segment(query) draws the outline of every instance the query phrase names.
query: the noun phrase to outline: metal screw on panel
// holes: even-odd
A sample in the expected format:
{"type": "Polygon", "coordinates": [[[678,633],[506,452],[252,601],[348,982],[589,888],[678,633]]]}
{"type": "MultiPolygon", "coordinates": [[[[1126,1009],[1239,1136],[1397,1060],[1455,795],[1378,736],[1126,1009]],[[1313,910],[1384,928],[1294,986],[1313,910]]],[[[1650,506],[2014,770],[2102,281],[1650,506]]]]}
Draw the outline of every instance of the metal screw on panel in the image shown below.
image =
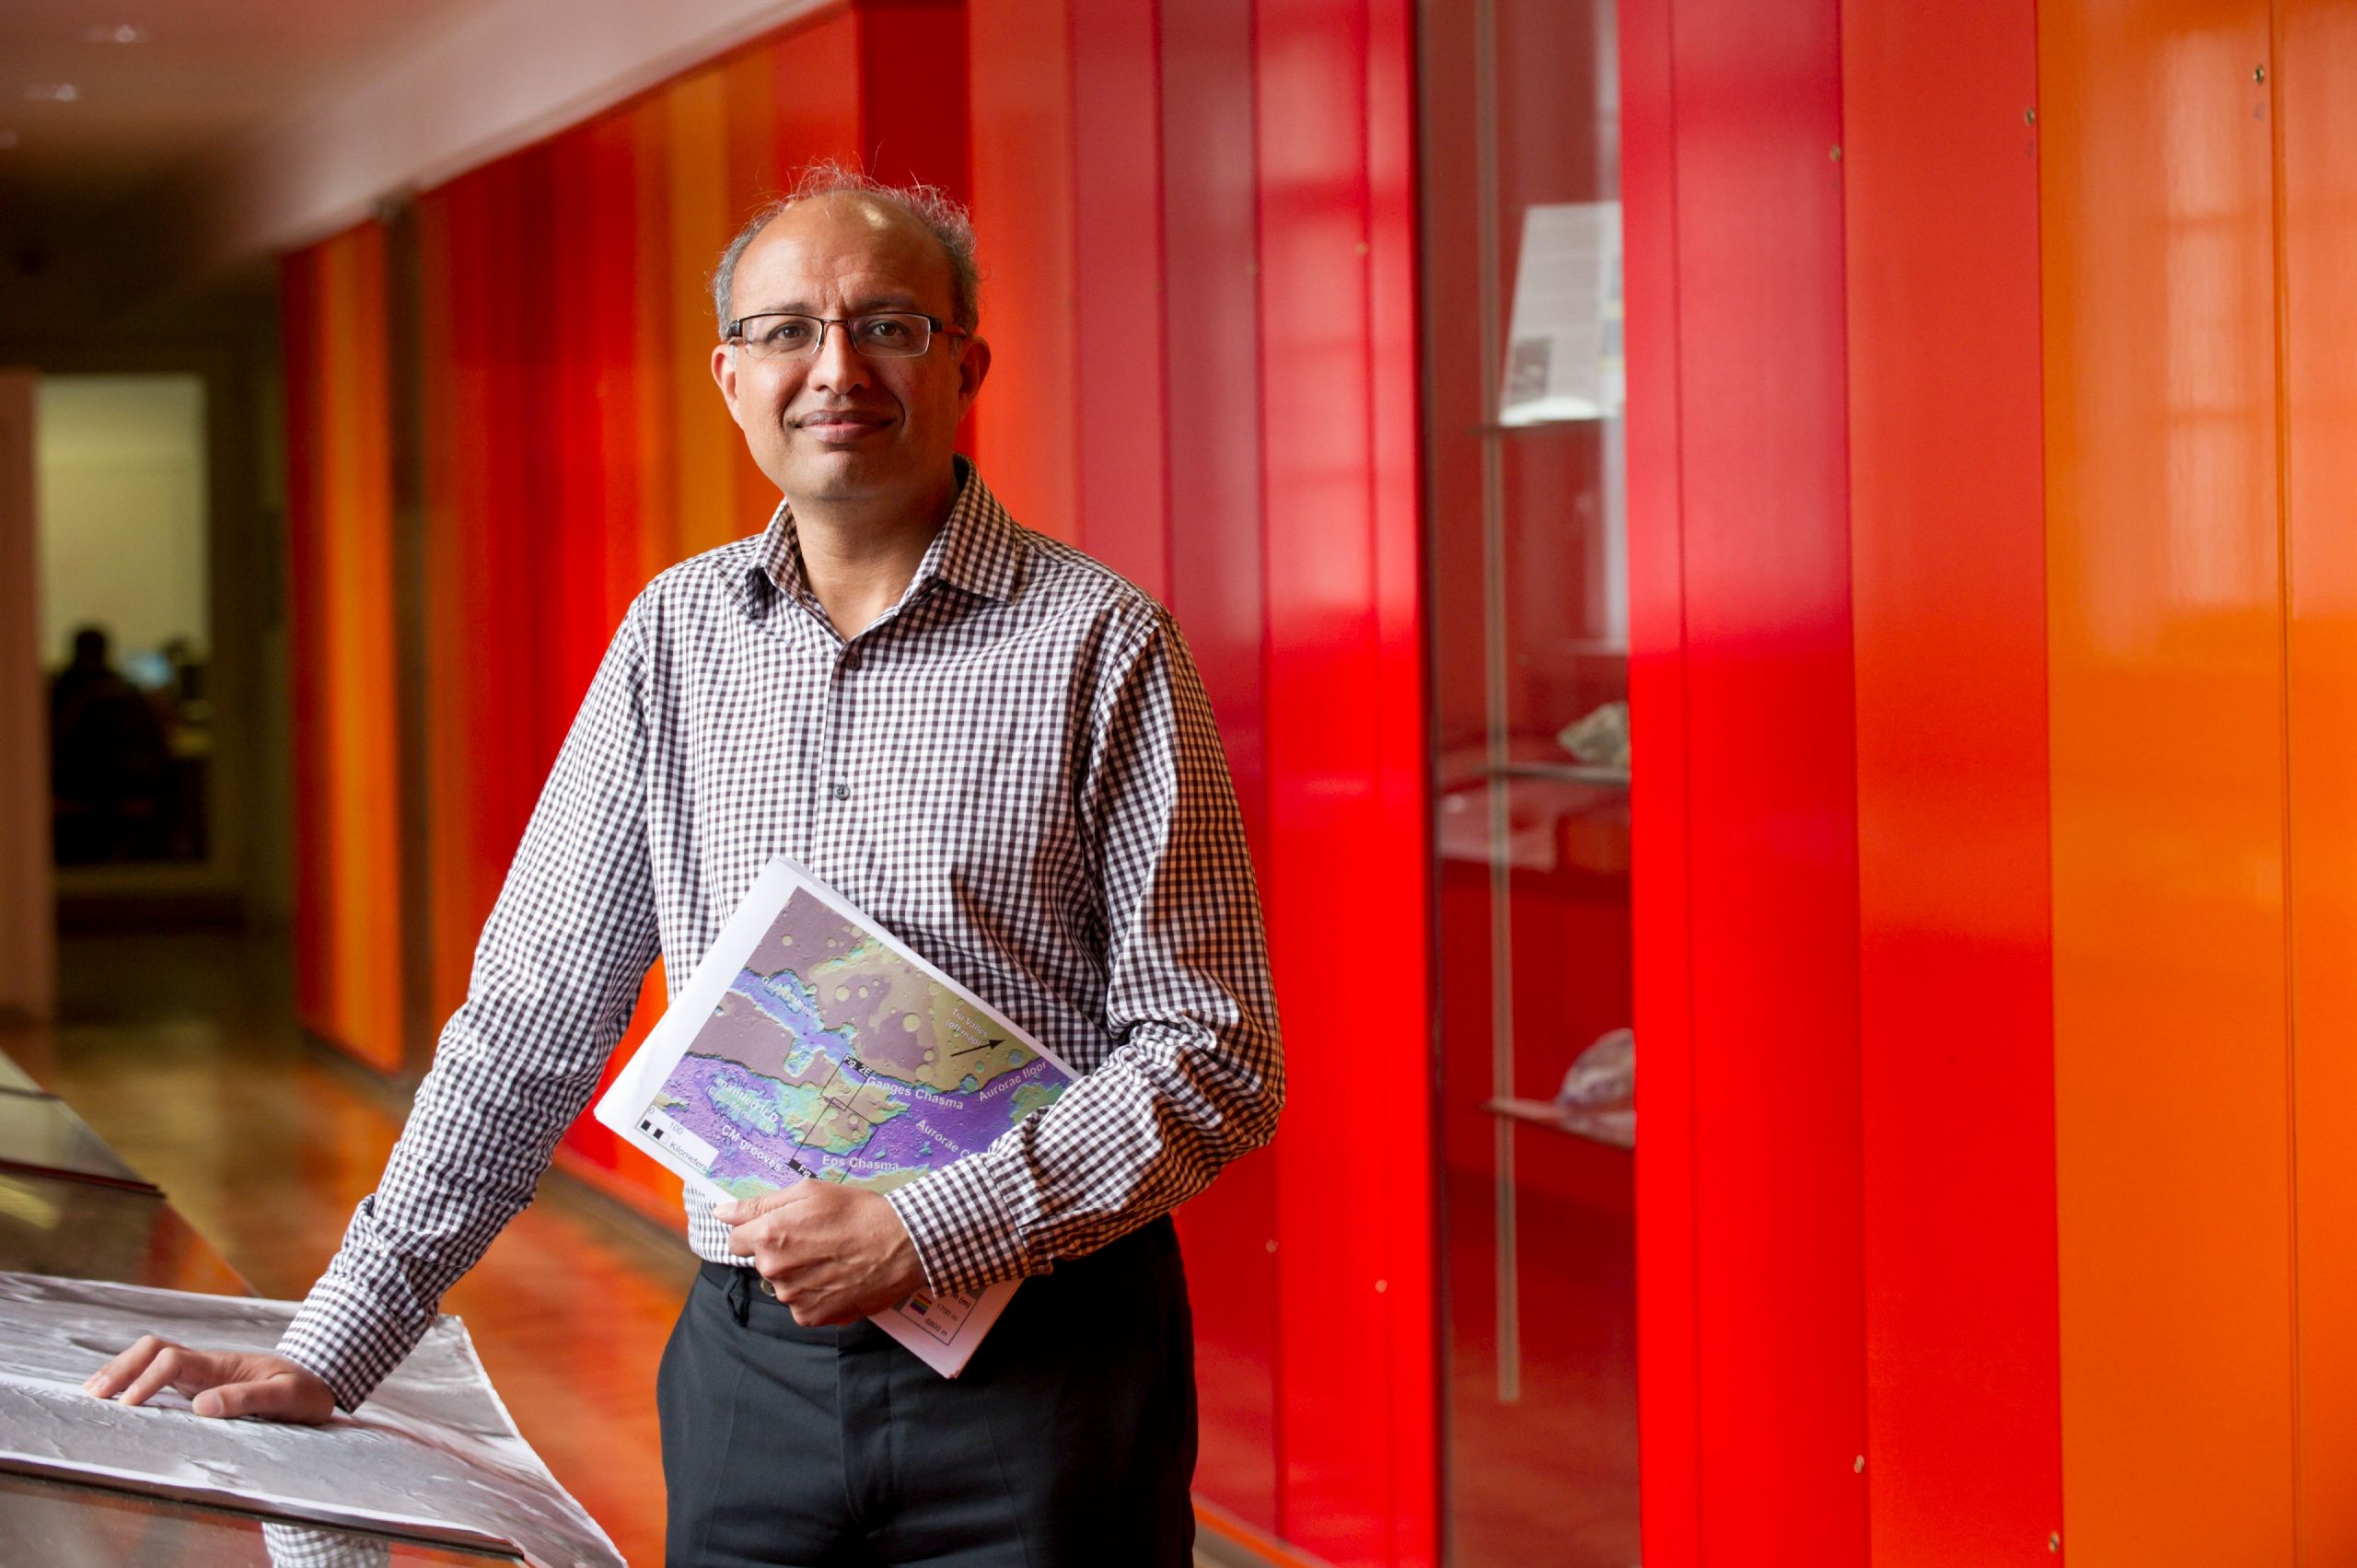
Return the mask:
{"type": "Polygon", "coordinates": [[[1387,1292],[1387,1281],[1379,1280],[1375,1283],[1375,1290],[1379,1294],[1387,1292]]]}
{"type": "Polygon", "coordinates": [[[1278,1242],[1272,1238],[1266,1241],[1266,1251],[1272,1255],[1278,1251],[1278,1242]]]}
{"type": "Polygon", "coordinates": [[[1829,157],[1831,161],[1840,161],[1842,157],[1842,147],[1839,145],[1833,145],[1829,151],[1829,157]]]}
{"type": "Polygon", "coordinates": [[[2049,1534],[2048,1545],[2050,1552],[2059,1552],[2061,1549],[2061,1539],[2058,1530],[2049,1534]]]}
{"type": "Polygon", "coordinates": [[[2025,110],[2025,123],[2036,124],[2036,112],[2034,108],[2025,110]]]}
{"type": "Polygon", "coordinates": [[[2254,75],[2255,82],[2264,84],[2267,79],[2267,72],[2264,64],[2255,67],[2254,75]]]}
{"type": "Polygon", "coordinates": [[[1853,1466],[1853,1472],[1862,1474],[1865,1465],[1865,1457],[1861,1455],[1856,1457],[1853,1466]]]}

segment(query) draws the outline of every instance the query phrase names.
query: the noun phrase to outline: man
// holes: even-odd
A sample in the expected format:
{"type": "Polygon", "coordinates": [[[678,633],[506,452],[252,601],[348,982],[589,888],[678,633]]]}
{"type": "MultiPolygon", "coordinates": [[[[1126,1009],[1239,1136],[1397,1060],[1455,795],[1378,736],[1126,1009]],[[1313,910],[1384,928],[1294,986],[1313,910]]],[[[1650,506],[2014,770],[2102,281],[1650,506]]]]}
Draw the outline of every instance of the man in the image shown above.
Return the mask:
{"type": "Polygon", "coordinates": [[[588,1098],[659,944],[675,982],[687,977],[764,861],[785,851],[1084,1071],[1065,1095],[980,1154],[887,1194],[814,1182],[714,1211],[691,1198],[690,1237],[707,1261],[666,1351],[659,1387],[674,1563],[1178,1564],[1188,1562],[1195,1425],[1190,1330],[1169,1209],[1271,1133],[1283,1090],[1256,897],[1216,730],[1174,624],[1152,600],[1075,551],[1016,526],[951,446],[991,364],[977,325],[970,229],[953,204],[826,168],[740,234],[716,273],[714,378],[755,459],[784,497],[767,530],[667,571],[631,607],[568,738],[482,940],[468,1001],[451,1021],[386,1173],[274,1357],[225,1356],[144,1341],[92,1378],[93,1392],[137,1401],[168,1384],[192,1394],[200,1412],[315,1420],[356,1404],[417,1339],[440,1296],[528,1197],[560,1132],[588,1098]],[[863,1319],[921,1285],[946,1293],[1031,1275],[959,1380],[943,1380],[863,1319]]]}

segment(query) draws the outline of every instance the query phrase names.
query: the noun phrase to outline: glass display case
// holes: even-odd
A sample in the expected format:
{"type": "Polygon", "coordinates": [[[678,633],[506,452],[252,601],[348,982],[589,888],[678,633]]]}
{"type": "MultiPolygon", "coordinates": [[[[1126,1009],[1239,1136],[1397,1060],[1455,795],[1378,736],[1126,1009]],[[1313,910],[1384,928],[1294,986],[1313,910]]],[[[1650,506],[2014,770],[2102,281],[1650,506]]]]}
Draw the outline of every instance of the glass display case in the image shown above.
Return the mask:
{"type": "Polygon", "coordinates": [[[1546,1562],[1572,1568],[1629,1568],[1639,1561],[1634,1332],[1633,1149],[1624,393],[1621,351],[1619,66],[1612,0],[1427,0],[1422,16],[1422,226],[1436,925],[1440,1020],[1444,1527],[1447,1561],[1460,1568],[1546,1562]]]}

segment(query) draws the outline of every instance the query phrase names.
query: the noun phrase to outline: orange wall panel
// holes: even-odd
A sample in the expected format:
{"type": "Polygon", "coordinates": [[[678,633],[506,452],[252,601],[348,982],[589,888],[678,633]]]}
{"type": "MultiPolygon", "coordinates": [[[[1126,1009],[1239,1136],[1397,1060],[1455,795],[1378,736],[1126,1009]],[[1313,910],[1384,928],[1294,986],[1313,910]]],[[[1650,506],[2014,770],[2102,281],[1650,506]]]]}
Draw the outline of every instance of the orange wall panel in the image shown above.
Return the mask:
{"type": "Polygon", "coordinates": [[[2137,6],[2056,0],[2039,11],[2053,886],[2056,1133],[2065,1541],[2082,1568],[2285,1564],[2293,1562],[2293,1364],[2285,995],[2283,621],[2280,604],[2270,88],[2254,77],[2270,52],[2265,0],[2162,0],[2137,6]]]}
{"type": "Polygon", "coordinates": [[[296,703],[298,1006],[305,1027],[378,1068],[397,1069],[402,1058],[401,900],[389,397],[386,231],[371,222],[289,257],[286,265],[290,552],[296,703]]]}
{"type": "Polygon", "coordinates": [[[2290,895],[2297,1261],[2300,1562],[2318,1565],[2357,1562],[2357,1139],[2351,1137],[2351,1107],[2357,1106],[2357,970],[2348,957],[2357,941],[2357,286],[2350,272],[2357,240],[2357,9],[2326,0],[2288,0],[2280,6],[2275,76],[2280,226],[2280,341],[2282,346],[2284,528],[2287,552],[2290,895]]]}

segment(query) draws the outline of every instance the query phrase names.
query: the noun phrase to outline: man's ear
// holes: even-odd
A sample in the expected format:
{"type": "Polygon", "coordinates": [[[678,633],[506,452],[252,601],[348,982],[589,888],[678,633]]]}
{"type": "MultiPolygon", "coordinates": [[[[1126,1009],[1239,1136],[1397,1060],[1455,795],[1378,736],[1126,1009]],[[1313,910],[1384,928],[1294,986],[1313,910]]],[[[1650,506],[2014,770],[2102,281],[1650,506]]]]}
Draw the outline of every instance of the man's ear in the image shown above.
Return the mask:
{"type": "Polygon", "coordinates": [[[711,363],[712,373],[733,421],[743,426],[737,412],[737,359],[732,344],[724,343],[714,348],[711,363]]]}
{"type": "Polygon", "coordinates": [[[986,340],[979,337],[967,339],[964,351],[959,360],[960,401],[960,416],[970,410],[987,375],[991,363],[991,349],[986,340]]]}

